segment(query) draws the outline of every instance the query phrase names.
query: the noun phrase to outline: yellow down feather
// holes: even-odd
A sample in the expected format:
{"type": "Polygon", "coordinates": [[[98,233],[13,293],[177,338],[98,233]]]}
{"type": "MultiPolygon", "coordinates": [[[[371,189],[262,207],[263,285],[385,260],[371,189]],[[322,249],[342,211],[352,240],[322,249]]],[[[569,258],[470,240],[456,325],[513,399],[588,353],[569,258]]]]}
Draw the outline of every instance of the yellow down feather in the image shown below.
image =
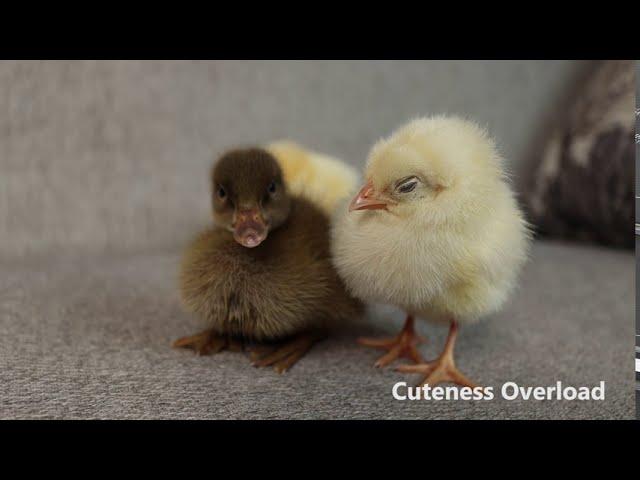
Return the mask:
{"type": "Polygon", "coordinates": [[[306,149],[291,141],[284,140],[271,143],[266,148],[278,161],[283,171],[285,182],[290,193],[307,199],[319,207],[326,213],[331,216],[339,202],[349,195],[353,193],[358,185],[359,177],[355,169],[338,159],[306,149]]]}

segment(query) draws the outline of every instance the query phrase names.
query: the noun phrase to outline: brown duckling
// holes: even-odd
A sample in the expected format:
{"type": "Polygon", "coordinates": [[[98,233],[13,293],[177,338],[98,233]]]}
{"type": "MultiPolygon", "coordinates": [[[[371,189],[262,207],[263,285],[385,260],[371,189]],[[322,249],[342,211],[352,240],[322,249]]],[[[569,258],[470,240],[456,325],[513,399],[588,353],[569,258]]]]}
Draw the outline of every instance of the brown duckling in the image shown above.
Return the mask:
{"type": "Polygon", "coordinates": [[[330,224],[326,213],[308,201],[288,194],[281,169],[274,157],[264,149],[252,148],[230,151],[221,157],[212,170],[212,201],[215,226],[199,234],[185,252],[181,268],[180,283],[183,302],[187,309],[206,321],[209,328],[201,333],[177,340],[173,346],[191,348],[199,354],[213,354],[226,348],[237,350],[249,344],[255,366],[273,365],[277,372],[285,371],[304,355],[316,342],[324,337],[332,324],[351,319],[362,311],[362,304],[348,294],[330,259],[330,224]]]}

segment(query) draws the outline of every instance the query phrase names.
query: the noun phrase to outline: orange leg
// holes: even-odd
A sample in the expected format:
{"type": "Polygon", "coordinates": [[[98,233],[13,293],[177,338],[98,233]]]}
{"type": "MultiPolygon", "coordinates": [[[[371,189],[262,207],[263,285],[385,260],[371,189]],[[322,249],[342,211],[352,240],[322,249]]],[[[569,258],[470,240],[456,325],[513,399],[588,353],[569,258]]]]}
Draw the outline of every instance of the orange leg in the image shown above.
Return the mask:
{"type": "Polygon", "coordinates": [[[384,367],[398,358],[403,357],[407,358],[417,363],[425,362],[416,348],[417,344],[427,341],[415,332],[414,323],[414,317],[408,314],[405,323],[405,324],[399,335],[396,337],[381,339],[363,338],[359,338],[358,341],[361,345],[387,350],[387,353],[378,359],[375,363],[375,367],[384,367]]]}
{"type": "Polygon", "coordinates": [[[455,365],[454,361],[453,352],[458,329],[457,322],[452,320],[449,333],[444,350],[438,358],[431,362],[424,362],[414,365],[402,365],[397,367],[396,371],[407,373],[422,373],[424,377],[419,386],[427,384],[434,386],[440,383],[447,382],[451,382],[463,386],[476,387],[477,385],[461,373],[455,365]]]}

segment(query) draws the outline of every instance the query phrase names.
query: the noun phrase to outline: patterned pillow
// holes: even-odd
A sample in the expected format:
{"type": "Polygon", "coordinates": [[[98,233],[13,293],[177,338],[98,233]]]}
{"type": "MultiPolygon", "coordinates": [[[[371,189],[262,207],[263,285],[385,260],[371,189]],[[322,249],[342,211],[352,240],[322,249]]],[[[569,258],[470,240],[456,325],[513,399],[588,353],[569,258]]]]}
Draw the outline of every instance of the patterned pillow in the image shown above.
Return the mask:
{"type": "Polygon", "coordinates": [[[529,205],[533,223],[540,234],[553,237],[594,242],[617,247],[634,248],[634,226],[635,100],[634,61],[600,61],[568,113],[565,123],[555,131],[548,143],[541,162],[535,174],[535,182],[529,205]]]}

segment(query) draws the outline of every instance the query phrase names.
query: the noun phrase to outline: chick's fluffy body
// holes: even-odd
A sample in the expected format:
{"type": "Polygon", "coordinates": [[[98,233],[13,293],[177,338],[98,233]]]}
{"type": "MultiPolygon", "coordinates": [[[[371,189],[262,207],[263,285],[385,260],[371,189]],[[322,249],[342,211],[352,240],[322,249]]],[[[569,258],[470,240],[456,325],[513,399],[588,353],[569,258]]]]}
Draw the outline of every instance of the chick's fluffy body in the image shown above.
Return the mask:
{"type": "Polygon", "coordinates": [[[471,322],[500,308],[515,285],[516,277],[527,257],[529,231],[503,172],[502,159],[485,131],[470,122],[454,117],[432,117],[415,120],[374,145],[369,156],[366,175],[378,191],[388,191],[393,181],[408,175],[418,174],[431,188],[426,196],[413,202],[400,203],[386,211],[364,211],[348,212],[345,204],[335,214],[332,246],[335,265],[350,290],[359,298],[393,304],[430,321],[446,321],[453,317],[461,323],[471,322]]]}
{"type": "Polygon", "coordinates": [[[271,232],[266,240],[257,249],[247,249],[234,241],[230,232],[222,228],[214,227],[201,233],[187,250],[182,263],[180,281],[183,302],[186,308],[205,321],[207,326],[218,334],[229,335],[260,341],[280,339],[308,329],[330,327],[333,322],[349,319],[360,312],[361,304],[347,293],[330,260],[328,217],[316,207],[304,199],[293,197],[289,217],[283,225],[271,232]]]}

